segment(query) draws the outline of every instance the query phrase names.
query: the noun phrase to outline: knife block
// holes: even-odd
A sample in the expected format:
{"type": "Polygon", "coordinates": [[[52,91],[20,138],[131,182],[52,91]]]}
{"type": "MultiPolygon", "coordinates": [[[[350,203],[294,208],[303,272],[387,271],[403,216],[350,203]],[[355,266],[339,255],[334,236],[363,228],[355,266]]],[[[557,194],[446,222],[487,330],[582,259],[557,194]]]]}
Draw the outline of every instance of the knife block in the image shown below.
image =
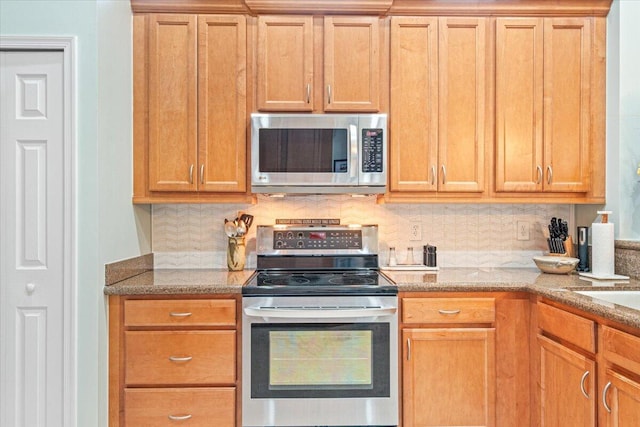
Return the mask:
{"type": "Polygon", "coordinates": [[[572,239],[573,238],[569,235],[564,242],[565,249],[565,253],[549,253],[549,255],[554,256],[570,257],[574,257],[575,255],[575,251],[572,239]]]}

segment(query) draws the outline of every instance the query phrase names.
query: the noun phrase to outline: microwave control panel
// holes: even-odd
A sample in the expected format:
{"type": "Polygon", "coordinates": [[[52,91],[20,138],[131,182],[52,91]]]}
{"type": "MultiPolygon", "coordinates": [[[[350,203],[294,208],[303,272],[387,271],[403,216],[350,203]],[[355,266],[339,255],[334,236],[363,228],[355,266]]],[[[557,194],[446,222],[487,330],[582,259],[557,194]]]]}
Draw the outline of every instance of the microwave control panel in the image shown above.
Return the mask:
{"type": "Polygon", "coordinates": [[[383,172],[383,129],[365,129],[362,129],[362,172],[383,172]]]}
{"type": "Polygon", "coordinates": [[[362,234],[360,230],[319,230],[315,231],[307,230],[284,230],[282,231],[274,231],[273,241],[274,249],[362,249],[362,234]]]}

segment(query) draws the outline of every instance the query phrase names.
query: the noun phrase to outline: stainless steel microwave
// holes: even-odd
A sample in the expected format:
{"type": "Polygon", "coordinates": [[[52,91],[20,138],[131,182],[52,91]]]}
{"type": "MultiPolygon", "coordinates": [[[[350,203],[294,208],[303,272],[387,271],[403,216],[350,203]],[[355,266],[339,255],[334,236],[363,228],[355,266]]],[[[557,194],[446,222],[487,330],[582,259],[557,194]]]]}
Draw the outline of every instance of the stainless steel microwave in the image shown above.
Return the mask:
{"type": "Polygon", "coordinates": [[[376,194],[385,192],[387,183],[387,114],[264,114],[256,113],[251,115],[251,188],[253,193],[287,194],[376,194]]]}

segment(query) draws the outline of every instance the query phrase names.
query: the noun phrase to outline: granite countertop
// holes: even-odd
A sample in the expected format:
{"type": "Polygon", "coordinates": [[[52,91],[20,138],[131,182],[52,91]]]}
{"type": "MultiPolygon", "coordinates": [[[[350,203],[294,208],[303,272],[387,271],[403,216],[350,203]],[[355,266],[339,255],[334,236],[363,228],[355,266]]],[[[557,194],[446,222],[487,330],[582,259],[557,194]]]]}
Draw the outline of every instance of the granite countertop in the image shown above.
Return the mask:
{"type": "MultiPolygon", "coordinates": [[[[562,275],[541,273],[538,269],[496,268],[444,268],[436,272],[407,272],[385,271],[386,275],[397,284],[400,292],[529,292],[629,326],[640,328],[640,311],[622,306],[604,302],[573,292],[575,290],[594,290],[604,288],[608,290],[640,290],[640,280],[633,279],[624,281],[596,281],[584,278],[576,274],[562,275]]],[[[254,274],[252,270],[230,272],[225,269],[158,269],[145,272],[105,287],[103,292],[108,295],[166,295],[189,294],[240,294],[243,284],[254,274]]]]}

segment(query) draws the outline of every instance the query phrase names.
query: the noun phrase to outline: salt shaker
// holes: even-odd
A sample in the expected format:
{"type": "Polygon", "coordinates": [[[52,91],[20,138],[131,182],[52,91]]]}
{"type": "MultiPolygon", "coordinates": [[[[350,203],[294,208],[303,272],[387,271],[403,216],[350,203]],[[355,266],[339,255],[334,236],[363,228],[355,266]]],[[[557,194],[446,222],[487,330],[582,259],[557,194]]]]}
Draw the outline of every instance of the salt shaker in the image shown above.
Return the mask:
{"type": "Polygon", "coordinates": [[[390,247],[389,250],[389,254],[388,265],[391,266],[395,266],[397,265],[397,261],[396,256],[395,247],[390,247]]]}
{"type": "Polygon", "coordinates": [[[414,260],[413,247],[408,247],[407,250],[406,260],[406,264],[411,265],[415,264],[414,260]]]}

